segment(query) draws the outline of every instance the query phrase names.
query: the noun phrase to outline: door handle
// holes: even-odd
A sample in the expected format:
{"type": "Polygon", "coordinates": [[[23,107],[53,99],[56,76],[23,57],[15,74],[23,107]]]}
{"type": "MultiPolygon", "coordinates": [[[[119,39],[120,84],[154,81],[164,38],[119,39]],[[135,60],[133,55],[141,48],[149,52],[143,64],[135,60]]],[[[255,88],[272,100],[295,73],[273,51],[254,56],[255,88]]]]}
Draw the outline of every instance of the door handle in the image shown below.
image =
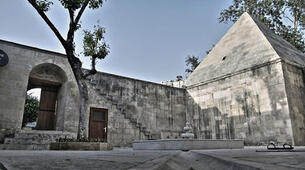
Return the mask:
{"type": "Polygon", "coordinates": [[[104,130],[106,134],[107,132],[107,128],[105,126],[104,130]]]}

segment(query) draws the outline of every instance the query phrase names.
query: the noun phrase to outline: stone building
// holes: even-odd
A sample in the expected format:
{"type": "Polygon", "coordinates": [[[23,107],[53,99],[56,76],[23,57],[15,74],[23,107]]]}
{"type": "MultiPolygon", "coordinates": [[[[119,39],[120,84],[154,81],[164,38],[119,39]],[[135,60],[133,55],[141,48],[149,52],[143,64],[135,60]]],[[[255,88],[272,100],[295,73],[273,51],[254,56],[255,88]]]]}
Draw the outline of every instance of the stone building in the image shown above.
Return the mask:
{"type": "Polygon", "coordinates": [[[255,145],[270,141],[287,142],[299,145],[305,145],[305,104],[303,100],[305,96],[304,81],[304,73],[305,55],[297,50],[282,38],[276,35],[264,25],[245,12],[239,19],[217,44],[188,78],[186,81],[187,91],[190,96],[188,101],[196,105],[187,115],[197,129],[197,134],[199,138],[215,139],[245,139],[246,144],[255,145]]]}
{"type": "MultiPolygon", "coordinates": [[[[179,138],[186,121],[192,122],[196,138],[207,139],[244,139],[247,145],[257,145],[266,143],[270,141],[286,142],[298,145],[305,145],[305,114],[303,98],[305,97],[304,76],[305,55],[297,50],[258,21],[245,13],[233,26],[206,57],[184,83],[185,88],[178,88],[106,73],[100,72],[88,78],[89,94],[89,106],[83,123],[87,128],[83,130],[88,138],[102,138],[114,146],[129,146],[133,140],[179,138]]],[[[0,142],[7,144],[45,145],[59,137],[76,137],[79,121],[78,89],[71,69],[65,55],[58,53],[0,40],[0,50],[8,56],[9,60],[8,64],[0,67],[0,142]],[[33,88],[41,88],[41,98],[36,130],[21,130],[26,92],[33,88]],[[31,138],[39,136],[44,138],[35,141],[31,138]]]]}
{"type": "MultiPolygon", "coordinates": [[[[71,69],[65,55],[54,52],[48,51],[0,40],[0,49],[7,54],[10,63],[0,68],[0,140],[6,144],[40,144],[41,140],[31,141],[32,138],[40,138],[36,136],[44,136],[43,143],[46,143],[60,137],[76,137],[78,129],[79,118],[78,91],[77,85],[71,69]],[[40,105],[36,129],[35,131],[21,130],[25,99],[27,91],[34,88],[41,88],[41,92],[40,105]]],[[[89,106],[83,123],[87,127],[84,131],[86,136],[90,138],[104,138],[109,143],[115,146],[130,146],[133,140],[168,138],[177,138],[185,125],[186,101],[186,93],[185,89],[172,87],[155,83],[124,77],[106,73],[99,72],[88,79],[89,95],[89,106]]]]}

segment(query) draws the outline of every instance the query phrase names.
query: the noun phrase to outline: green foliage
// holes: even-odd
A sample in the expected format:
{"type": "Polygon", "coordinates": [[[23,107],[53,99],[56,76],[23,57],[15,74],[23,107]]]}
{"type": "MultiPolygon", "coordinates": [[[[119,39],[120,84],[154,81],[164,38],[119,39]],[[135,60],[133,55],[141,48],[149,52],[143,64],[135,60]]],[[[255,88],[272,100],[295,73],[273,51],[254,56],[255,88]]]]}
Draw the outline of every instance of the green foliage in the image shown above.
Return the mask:
{"type": "Polygon", "coordinates": [[[177,76],[176,77],[176,81],[180,81],[183,80],[183,76],[179,75],[177,76]]]}
{"type": "Polygon", "coordinates": [[[84,0],[59,0],[63,7],[67,9],[70,9],[74,11],[80,8],[81,8],[81,7],[84,2],[84,0]]]}
{"type": "MultiPolygon", "coordinates": [[[[70,10],[75,11],[79,9],[85,4],[87,0],[59,0],[63,7],[70,10]]],[[[41,11],[47,12],[50,8],[50,7],[53,3],[52,1],[48,0],[35,0],[41,11]]],[[[96,8],[102,7],[103,4],[103,0],[89,0],[88,3],[89,8],[94,9],[98,9],[96,8]]]]}
{"type": "Polygon", "coordinates": [[[84,55],[87,56],[92,56],[93,58],[104,59],[107,55],[109,52],[109,47],[104,40],[104,36],[105,30],[104,28],[98,25],[96,25],[95,24],[94,29],[92,32],[89,30],[84,30],[83,46],[84,50],[84,55]]]}
{"type": "Polygon", "coordinates": [[[63,143],[68,142],[106,142],[105,139],[101,138],[81,138],[77,139],[73,138],[60,138],[55,141],[57,142],[63,143]]]}
{"type": "MultiPolygon", "coordinates": [[[[63,7],[67,9],[73,10],[74,11],[82,7],[83,5],[87,0],[59,0],[63,7]]],[[[94,9],[98,9],[96,8],[102,7],[103,3],[103,0],[90,0],[89,3],[89,8],[94,9]]]]}
{"type": "Polygon", "coordinates": [[[91,0],[89,3],[89,8],[94,9],[98,9],[96,8],[102,7],[103,3],[103,0],[91,0]]]}
{"type": "Polygon", "coordinates": [[[38,4],[39,9],[45,12],[47,12],[49,9],[52,4],[53,6],[53,2],[51,2],[48,0],[36,0],[37,6],[38,4]]]}
{"type": "Polygon", "coordinates": [[[106,43],[104,39],[104,37],[105,29],[102,27],[98,25],[96,25],[95,24],[94,29],[92,32],[89,30],[84,30],[83,46],[84,56],[89,56],[91,60],[91,71],[88,73],[95,73],[96,71],[95,67],[96,63],[96,59],[103,59],[108,55],[109,51],[109,47],[106,43]]]}
{"type": "Polygon", "coordinates": [[[39,106],[39,99],[38,101],[37,97],[30,95],[32,94],[27,94],[26,96],[24,112],[23,120],[22,124],[24,127],[27,123],[31,122],[35,122],[37,118],[38,114],[39,106]]]}
{"type": "Polygon", "coordinates": [[[305,5],[304,0],[233,0],[233,4],[226,9],[221,11],[219,21],[226,23],[229,21],[235,22],[244,12],[247,12],[258,19],[262,22],[277,34],[281,36],[301,51],[305,52],[304,32],[305,20],[305,5]]]}
{"type": "Polygon", "coordinates": [[[192,73],[195,69],[200,63],[199,58],[198,56],[187,56],[185,62],[186,62],[186,66],[190,67],[186,69],[185,72],[188,74],[192,73]]]}
{"type": "Polygon", "coordinates": [[[301,30],[305,30],[305,1],[303,0],[288,0],[287,4],[290,14],[290,15],[295,17],[295,21],[298,22],[295,24],[300,25],[301,30]]]}
{"type": "Polygon", "coordinates": [[[207,56],[209,53],[210,53],[215,46],[215,44],[214,44],[211,46],[213,47],[206,51],[207,56]]]}

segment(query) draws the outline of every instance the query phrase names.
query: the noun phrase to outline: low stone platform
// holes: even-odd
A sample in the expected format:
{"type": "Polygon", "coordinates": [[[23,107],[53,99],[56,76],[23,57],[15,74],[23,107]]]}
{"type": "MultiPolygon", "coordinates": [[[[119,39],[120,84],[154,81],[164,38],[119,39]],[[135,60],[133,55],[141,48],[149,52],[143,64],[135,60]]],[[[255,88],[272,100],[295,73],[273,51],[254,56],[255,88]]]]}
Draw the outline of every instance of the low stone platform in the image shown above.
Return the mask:
{"type": "Polygon", "coordinates": [[[137,141],[133,142],[133,149],[136,150],[195,150],[214,149],[240,149],[244,148],[244,141],[242,140],[207,140],[187,139],[167,139],[163,140],[155,140],[137,141]]]}
{"type": "Polygon", "coordinates": [[[50,146],[50,150],[101,150],[107,151],[108,150],[112,150],[112,148],[108,143],[94,142],[57,142],[55,143],[51,143],[50,146]]]}
{"type": "Polygon", "coordinates": [[[61,131],[54,131],[34,130],[19,130],[14,133],[14,137],[6,137],[4,140],[4,144],[0,144],[0,150],[48,150],[49,148],[49,144],[56,141],[56,139],[63,138],[76,138],[76,133],[67,132],[61,131]]]}

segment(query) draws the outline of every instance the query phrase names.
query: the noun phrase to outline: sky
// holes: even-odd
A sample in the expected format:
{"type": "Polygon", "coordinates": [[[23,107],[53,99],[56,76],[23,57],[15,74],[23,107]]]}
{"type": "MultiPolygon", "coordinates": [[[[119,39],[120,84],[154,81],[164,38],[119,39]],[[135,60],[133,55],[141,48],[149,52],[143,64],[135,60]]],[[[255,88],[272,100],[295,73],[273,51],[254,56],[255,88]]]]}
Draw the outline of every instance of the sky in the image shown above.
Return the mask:
{"type": "MultiPolygon", "coordinates": [[[[105,38],[110,47],[110,53],[105,59],[98,62],[97,67],[99,71],[155,82],[175,80],[177,75],[185,76],[185,58],[189,55],[193,55],[200,56],[201,60],[206,55],[206,51],[216,44],[232,25],[232,23],[227,24],[219,23],[218,19],[220,11],[226,8],[231,4],[231,0],[107,0],[104,4],[102,8],[95,10],[86,10],[82,18],[82,29],[92,29],[97,22],[101,25],[106,28],[106,33],[105,38]]],[[[63,49],[53,33],[36,12],[26,0],[0,0],[0,39],[49,50],[64,53],[63,49]]],[[[57,1],[53,1],[55,2],[51,9],[47,14],[49,18],[53,21],[64,37],[67,31],[68,21],[67,11],[61,7],[57,1]]],[[[83,32],[81,30],[77,32],[75,39],[77,53],[81,56],[83,32]]],[[[90,68],[89,59],[81,57],[84,63],[84,67],[90,68]]]]}

